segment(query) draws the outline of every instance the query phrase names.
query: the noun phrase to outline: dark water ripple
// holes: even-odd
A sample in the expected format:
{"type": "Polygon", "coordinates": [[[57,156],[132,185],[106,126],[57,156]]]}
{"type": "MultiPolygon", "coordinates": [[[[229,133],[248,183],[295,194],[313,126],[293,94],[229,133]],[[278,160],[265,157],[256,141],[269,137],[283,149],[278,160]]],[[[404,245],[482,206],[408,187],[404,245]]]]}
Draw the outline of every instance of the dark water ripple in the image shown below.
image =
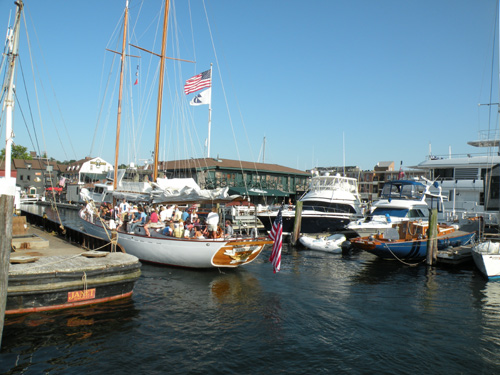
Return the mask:
{"type": "Polygon", "coordinates": [[[122,373],[155,374],[264,374],[275,373],[300,374],[500,374],[500,283],[486,282],[472,266],[455,269],[409,267],[396,262],[379,261],[367,253],[357,252],[345,257],[284,247],[281,272],[273,275],[268,249],[254,263],[238,270],[193,271],[144,265],[132,299],[94,307],[53,313],[32,314],[7,320],[0,355],[0,372],[8,374],[107,374],[122,373]]]}

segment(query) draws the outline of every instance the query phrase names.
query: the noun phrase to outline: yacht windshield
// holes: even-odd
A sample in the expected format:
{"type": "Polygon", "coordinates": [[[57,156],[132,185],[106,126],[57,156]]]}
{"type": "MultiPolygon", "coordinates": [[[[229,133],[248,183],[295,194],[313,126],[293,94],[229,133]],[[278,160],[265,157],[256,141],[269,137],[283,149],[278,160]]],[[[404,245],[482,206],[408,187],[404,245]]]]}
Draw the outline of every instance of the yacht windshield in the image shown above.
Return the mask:
{"type": "Polygon", "coordinates": [[[373,211],[372,215],[380,215],[384,216],[388,214],[389,216],[394,217],[400,217],[402,218],[406,216],[409,210],[407,209],[402,209],[392,208],[394,209],[388,208],[377,208],[373,211]]]}
{"type": "Polygon", "coordinates": [[[381,193],[381,197],[386,198],[390,197],[396,199],[422,199],[425,191],[425,186],[419,183],[405,183],[391,182],[385,184],[381,193]]]}

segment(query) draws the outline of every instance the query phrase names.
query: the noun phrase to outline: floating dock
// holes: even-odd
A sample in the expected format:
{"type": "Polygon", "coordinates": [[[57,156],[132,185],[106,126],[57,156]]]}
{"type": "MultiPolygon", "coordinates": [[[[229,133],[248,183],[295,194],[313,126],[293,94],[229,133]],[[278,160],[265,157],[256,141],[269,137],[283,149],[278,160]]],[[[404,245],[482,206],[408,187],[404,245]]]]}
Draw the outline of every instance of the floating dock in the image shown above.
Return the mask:
{"type": "Polygon", "coordinates": [[[460,265],[472,261],[472,254],[471,250],[473,245],[467,245],[461,246],[451,248],[451,247],[443,250],[439,250],[437,254],[437,263],[444,265],[460,265]]]}

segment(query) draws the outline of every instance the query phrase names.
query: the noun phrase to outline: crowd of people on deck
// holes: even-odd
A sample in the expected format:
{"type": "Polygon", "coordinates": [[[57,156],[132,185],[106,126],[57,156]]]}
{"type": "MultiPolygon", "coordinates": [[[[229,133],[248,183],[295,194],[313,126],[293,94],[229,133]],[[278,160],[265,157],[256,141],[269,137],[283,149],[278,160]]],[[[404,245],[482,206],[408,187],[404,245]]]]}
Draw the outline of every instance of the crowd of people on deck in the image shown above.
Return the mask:
{"type": "Polygon", "coordinates": [[[224,224],[224,230],[219,225],[220,218],[216,207],[213,207],[210,213],[204,218],[198,216],[196,205],[184,208],[176,205],[162,205],[156,206],[131,204],[124,199],[113,208],[111,203],[102,202],[97,211],[93,206],[93,202],[88,203],[85,211],[88,219],[92,222],[97,214],[106,224],[111,229],[115,229],[120,232],[125,232],[131,234],[135,233],[138,227],[143,227],[146,235],[150,238],[152,230],[165,236],[170,236],[180,238],[213,239],[223,237],[231,237],[235,234],[230,220],[226,220],[224,224]]]}

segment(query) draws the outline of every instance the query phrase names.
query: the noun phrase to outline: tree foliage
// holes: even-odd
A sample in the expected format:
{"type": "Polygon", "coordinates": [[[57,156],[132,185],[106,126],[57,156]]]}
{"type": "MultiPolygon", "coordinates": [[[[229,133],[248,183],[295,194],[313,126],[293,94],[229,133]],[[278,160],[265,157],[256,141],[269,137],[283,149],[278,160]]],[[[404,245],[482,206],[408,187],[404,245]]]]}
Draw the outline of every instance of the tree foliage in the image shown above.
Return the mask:
{"type": "MultiPolygon", "coordinates": [[[[11,153],[12,159],[32,160],[32,157],[28,151],[27,147],[25,147],[21,145],[14,145],[13,144],[11,153]]],[[[1,150],[0,155],[1,160],[5,160],[6,151],[5,148],[1,150]]]]}

